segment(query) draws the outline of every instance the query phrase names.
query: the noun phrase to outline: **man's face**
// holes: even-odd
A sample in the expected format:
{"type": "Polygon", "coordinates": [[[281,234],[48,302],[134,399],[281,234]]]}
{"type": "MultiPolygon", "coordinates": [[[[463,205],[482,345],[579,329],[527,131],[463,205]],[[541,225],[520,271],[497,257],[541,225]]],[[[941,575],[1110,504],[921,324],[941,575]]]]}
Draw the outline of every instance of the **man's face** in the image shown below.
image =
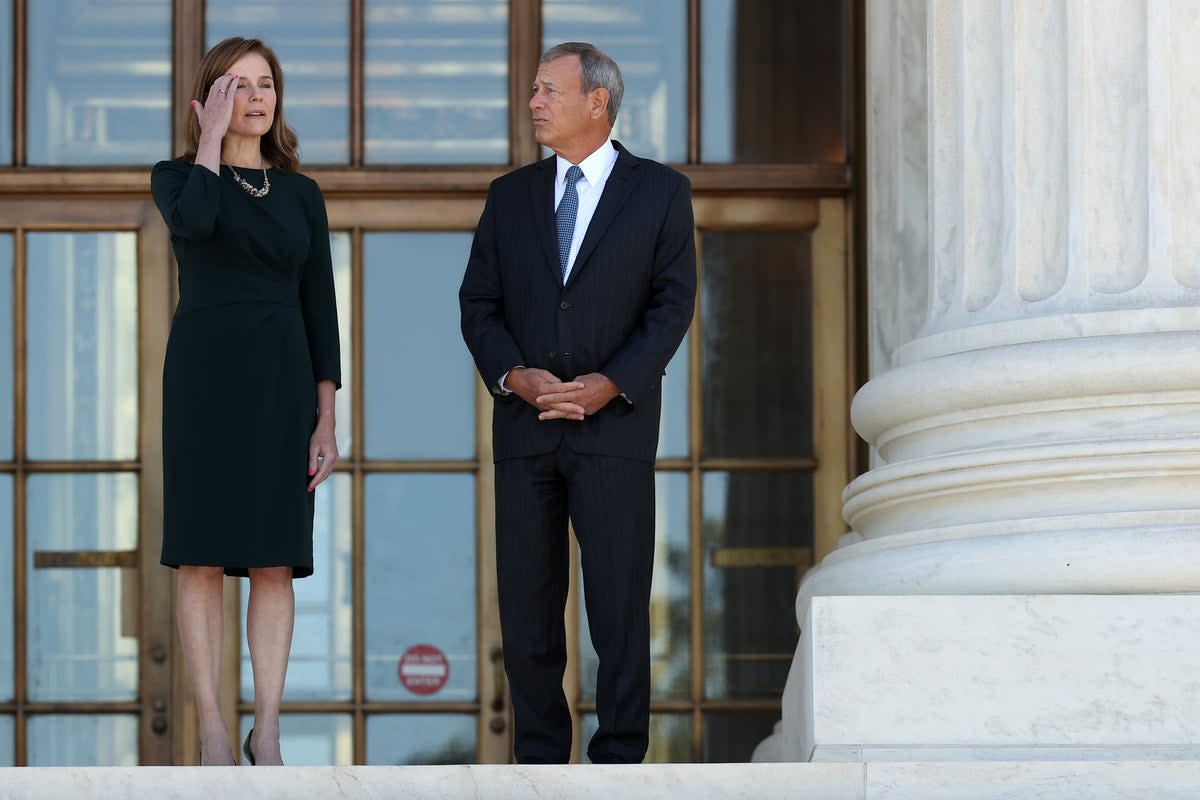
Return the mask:
{"type": "Polygon", "coordinates": [[[596,125],[595,98],[583,94],[580,73],[580,62],[577,55],[567,55],[540,65],[536,75],[529,104],[537,142],[558,152],[573,149],[572,145],[596,125]]]}

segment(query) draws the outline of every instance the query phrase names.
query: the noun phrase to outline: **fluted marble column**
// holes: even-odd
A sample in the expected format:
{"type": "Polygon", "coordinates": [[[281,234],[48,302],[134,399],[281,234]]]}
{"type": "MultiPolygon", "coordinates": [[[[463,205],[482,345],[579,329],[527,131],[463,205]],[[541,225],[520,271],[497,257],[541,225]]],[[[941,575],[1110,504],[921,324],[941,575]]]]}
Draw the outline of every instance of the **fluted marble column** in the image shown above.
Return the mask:
{"type": "MultiPolygon", "coordinates": [[[[1200,591],[1200,1],[1187,0],[867,0],[868,194],[872,378],[852,403],[853,424],[874,450],[873,468],[846,488],[843,502],[852,534],[803,581],[796,608],[803,626],[814,597],[856,595],[1140,594],[1200,591]]],[[[803,714],[790,716],[802,679],[799,656],[785,699],[785,745],[795,755],[803,714]]]]}

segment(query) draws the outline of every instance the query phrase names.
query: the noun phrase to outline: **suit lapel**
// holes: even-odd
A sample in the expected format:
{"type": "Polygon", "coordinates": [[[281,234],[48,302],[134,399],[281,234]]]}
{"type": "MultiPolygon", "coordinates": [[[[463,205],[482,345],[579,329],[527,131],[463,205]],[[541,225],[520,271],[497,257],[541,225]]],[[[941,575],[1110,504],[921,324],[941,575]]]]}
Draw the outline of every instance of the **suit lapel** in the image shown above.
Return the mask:
{"type": "Polygon", "coordinates": [[[554,213],[554,182],[556,178],[556,156],[552,156],[539,162],[540,168],[535,174],[531,188],[535,228],[549,268],[556,283],[562,283],[562,274],[559,261],[556,237],[556,223],[554,213]]]}
{"type": "Polygon", "coordinates": [[[579,273],[585,268],[589,257],[617,215],[637,183],[638,176],[636,169],[639,160],[630,154],[614,139],[614,145],[618,151],[618,158],[607,180],[598,205],[590,222],[567,280],[567,286],[574,282],[579,273]]]}

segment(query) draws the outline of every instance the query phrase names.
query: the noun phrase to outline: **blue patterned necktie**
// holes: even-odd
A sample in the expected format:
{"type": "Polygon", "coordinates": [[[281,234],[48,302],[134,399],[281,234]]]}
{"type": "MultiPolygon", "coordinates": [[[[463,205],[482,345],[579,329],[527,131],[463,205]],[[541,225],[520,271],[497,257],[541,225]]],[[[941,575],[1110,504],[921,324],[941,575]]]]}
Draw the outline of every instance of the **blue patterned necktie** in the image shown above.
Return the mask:
{"type": "Polygon", "coordinates": [[[566,173],[566,184],[565,191],[555,212],[558,250],[559,254],[561,274],[564,284],[566,279],[569,257],[574,233],[579,201],[576,186],[577,182],[583,177],[582,169],[576,165],[571,165],[566,173]]]}

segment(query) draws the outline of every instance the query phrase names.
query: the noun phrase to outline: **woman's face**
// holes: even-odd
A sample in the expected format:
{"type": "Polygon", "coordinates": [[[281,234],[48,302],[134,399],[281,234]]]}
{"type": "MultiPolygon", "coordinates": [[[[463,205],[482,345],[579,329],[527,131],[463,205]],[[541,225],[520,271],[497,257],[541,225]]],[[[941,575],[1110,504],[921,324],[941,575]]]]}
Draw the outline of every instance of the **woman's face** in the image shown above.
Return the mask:
{"type": "Polygon", "coordinates": [[[258,53],[249,53],[233,64],[228,73],[239,75],[234,97],[234,104],[228,133],[245,136],[263,136],[269,131],[273,122],[277,103],[274,77],[266,60],[258,53]]]}

